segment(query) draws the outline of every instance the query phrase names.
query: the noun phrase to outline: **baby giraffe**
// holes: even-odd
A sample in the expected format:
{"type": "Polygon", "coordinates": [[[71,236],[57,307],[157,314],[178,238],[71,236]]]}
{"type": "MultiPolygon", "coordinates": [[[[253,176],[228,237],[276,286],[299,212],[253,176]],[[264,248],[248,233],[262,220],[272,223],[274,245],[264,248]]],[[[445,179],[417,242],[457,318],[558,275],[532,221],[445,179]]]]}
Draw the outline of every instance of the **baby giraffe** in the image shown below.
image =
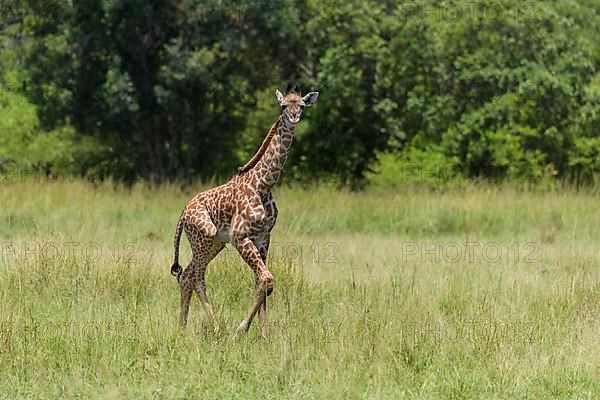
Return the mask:
{"type": "Polygon", "coordinates": [[[174,263],[170,271],[178,280],[181,292],[180,313],[180,325],[186,326],[191,296],[196,290],[202,305],[210,320],[214,325],[214,316],[206,294],[205,275],[207,265],[224,247],[227,241],[232,244],[255,274],[255,298],[246,316],[237,329],[236,333],[247,332],[254,317],[258,311],[260,337],[266,338],[266,299],[274,289],[273,275],[267,269],[266,263],[271,231],[277,219],[277,208],[271,192],[281,174],[293,141],[295,125],[299,122],[304,107],[312,106],[316,102],[319,92],[311,92],[301,97],[299,85],[288,85],[285,96],[277,89],[276,96],[282,112],[271,128],[258,151],[248,163],[239,169],[237,174],[226,183],[198,194],[189,201],[179,218],[174,239],[174,263]],[[184,271],[178,263],[180,237],[184,228],[192,249],[192,261],[184,271]]]}

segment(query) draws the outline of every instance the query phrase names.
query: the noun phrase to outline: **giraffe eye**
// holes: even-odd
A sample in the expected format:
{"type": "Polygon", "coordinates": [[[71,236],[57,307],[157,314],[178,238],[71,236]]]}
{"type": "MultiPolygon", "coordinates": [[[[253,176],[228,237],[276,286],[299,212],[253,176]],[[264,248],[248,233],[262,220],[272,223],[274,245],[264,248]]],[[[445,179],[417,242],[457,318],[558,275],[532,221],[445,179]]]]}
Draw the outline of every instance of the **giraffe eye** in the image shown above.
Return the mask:
{"type": "Polygon", "coordinates": [[[281,109],[284,110],[285,110],[285,109],[287,106],[288,105],[282,104],[281,105],[281,109]]]}
{"type": "Polygon", "coordinates": [[[305,108],[305,105],[300,105],[300,108],[303,109],[305,108]]]}

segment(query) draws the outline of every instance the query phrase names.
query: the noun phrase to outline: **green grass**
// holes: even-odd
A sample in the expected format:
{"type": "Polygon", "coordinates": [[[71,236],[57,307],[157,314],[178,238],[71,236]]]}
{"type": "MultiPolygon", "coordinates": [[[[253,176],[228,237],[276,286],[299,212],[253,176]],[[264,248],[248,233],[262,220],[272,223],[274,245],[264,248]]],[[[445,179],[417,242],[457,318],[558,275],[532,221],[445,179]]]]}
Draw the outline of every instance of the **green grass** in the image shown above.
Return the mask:
{"type": "MultiPolygon", "coordinates": [[[[105,184],[95,187],[83,182],[21,183],[14,180],[0,185],[2,261],[0,273],[0,398],[164,398],[391,398],[591,399],[600,397],[600,252],[600,205],[597,194],[570,190],[552,191],[521,190],[472,184],[447,193],[407,188],[354,194],[323,188],[307,190],[279,188],[276,195],[280,212],[268,265],[277,281],[269,301],[267,341],[260,341],[255,323],[247,336],[232,341],[230,336],[251,303],[253,278],[250,270],[230,248],[209,265],[208,292],[218,320],[218,330],[211,329],[196,298],[191,306],[189,327],[182,334],[177,327],[179,292],[169,270],[172,260],[172,237],[180,210],[195,191],[169,186],[154,188],[141,185],[128,189],[105,184]]],[[[189,245],[183,239],[183,262],[190,261],[189,245]]]]}

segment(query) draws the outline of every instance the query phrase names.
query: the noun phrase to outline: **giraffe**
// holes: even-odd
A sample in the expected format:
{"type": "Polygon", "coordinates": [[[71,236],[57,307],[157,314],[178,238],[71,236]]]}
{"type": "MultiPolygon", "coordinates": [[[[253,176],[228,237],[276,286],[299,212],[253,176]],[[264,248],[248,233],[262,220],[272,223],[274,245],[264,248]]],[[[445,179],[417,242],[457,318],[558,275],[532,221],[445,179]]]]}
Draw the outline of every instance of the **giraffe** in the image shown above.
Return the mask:
{"type": "Polygon", "coordinates": [[[312,106],[317,100],[319,93],[313,91],[301,97],[299,84],[289,84],[285,96],[277,89],[276,96],[282,111],[253,157],[226,183],[199,193],[189,201],[183,210],[177,224],[174,240],[174,262],[170,273],[176,277],[180,287],[180,326],[185,327],[187,323],[190,300],[194,291],[198,294],[201,304],[209,319],[214,325],[214,316],[206,292],[205,272],[209,263],[224,247],[226,243],[231,243],[255,274],[255,293],[253,302],[246,316],[236,330],[236,334],[247,332],[254,317],[258,312],[259,332],[261,337],[266,339],[266,299],[273,292],[274,280],[266,265],[271,231],[276,222],[278,211],[271,191],[281,174],[293,141],[295,126],[300,120],[304,107],[312,106]],[[179,242],[184,229],[192,249],[192,261],[184,271],[179,264],[179,242]]]}

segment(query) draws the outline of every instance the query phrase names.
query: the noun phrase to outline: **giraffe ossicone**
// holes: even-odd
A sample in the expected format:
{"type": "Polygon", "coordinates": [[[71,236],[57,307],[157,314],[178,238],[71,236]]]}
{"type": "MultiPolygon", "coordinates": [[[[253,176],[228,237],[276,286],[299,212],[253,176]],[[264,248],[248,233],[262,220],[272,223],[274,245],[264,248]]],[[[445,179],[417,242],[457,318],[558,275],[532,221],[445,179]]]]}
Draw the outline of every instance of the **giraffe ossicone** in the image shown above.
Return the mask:
{"type": "Polygon", "coordinates": [[[276,89],[276,97],[282,112],[271,128],[257,152],[247,164],[238,169],[238,173],[226,183],[197,194],[185,206],[178,221],[174,241],[174,262],[170,273],[177,277],[181,292],[180,313],[180,325],[185,326],[187,322],[190,302],[193,292],[198,293],[202,306],[213,324],[215,318],[206,293],[205,271],[209,263],[224,247],[227,242],[232,244],[255,274],[255,297],[246,316],[236,331],[247,332],[254,317],[258,313],[260,336],[266,338],[266,300],[273,290],[274,280],[266,265],[271,231],[276,222],[278,211],[271,191],[280,177],[293,141],[295,125],[299,122],[304,108],[312,106],[318,98],[319,92],[311,92],[302,97],[299,85],[289,85],[285,95],[276,89]],[[179,264],[179,242],[184,229],[192,248],[192,261],[184,271],[179,264]]]}

